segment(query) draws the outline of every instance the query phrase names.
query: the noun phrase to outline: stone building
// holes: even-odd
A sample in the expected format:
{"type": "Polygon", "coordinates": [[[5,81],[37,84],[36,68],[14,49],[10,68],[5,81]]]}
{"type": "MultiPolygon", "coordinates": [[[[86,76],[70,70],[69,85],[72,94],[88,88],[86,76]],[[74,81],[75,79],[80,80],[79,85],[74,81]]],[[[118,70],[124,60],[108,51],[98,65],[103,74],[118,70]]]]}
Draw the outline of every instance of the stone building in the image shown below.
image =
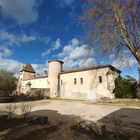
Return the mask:
{"type": "Polygon", "coordinates": [[[115,98],[114,97],[113,89],[115,88],[115,79],[120,75],[121,71],[111,65],[98,65],[100,66],[82,68],[69,70],[63,70],[63,61],[57,60],[52,60],[48,61],[48,75],[47,75],[40,77],[36,77],[35,75],[35,71],[30,63],[24,66],[20,72],[18,87],[18,90],[17,88],[19,94],[22,93],[26,94],[30,92],[33,93],[37,90],[40,90],[44,92],[45,96],[49,96],[51,98],[57,98],[55,97],[70,99],[95,99],[103,97],[115,98]]]}

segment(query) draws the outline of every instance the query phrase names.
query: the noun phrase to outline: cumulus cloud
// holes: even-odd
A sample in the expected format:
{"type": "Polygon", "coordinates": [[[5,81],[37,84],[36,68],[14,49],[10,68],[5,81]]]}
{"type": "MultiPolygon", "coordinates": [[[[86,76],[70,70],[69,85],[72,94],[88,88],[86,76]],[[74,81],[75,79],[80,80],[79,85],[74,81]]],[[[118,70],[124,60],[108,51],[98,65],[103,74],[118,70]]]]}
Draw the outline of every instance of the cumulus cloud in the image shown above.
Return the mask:
{"type": "Polygon", "coordinates": [[[71,59],[70,58],[66,56],[66,57],[63,58],[64,64],[64,69],[78,68],[81,67],[79,68],[88,67],[95,66],[96,65],[96,61],[95,58],[91,58],[91,57],[84,59],[79,59],[75,60],[71,59]]]}
{"type": "Polygon", "coordinates": [[[5,41],[8,45],[8,43],[11,44],[28,43],[27,42],[35,41],[36,39],[36,37],[34,36],[29,36],[25,34],[18,35],[7,32],[8,31],[1,30],[0,33],[0,40],[3,41],[5,41]]]}
{"type": "Polygon", "coordinates": [[[81,46],[74,48],[70,54],[70,57],[71,59],[76,59],[79,58],[80,59],[80,58],[87,58],[90,54],[93,54],[93,49],[90,49],[87,45],[81,45],[81,46]],[[90,51],[90,50],[92,50],[90,51]],[[91,52],[92,51],[92,52],[91,52]]]}
{"type": "Polygon", "coordinates": [[[79,45],[80,43],[78,39],[77,38],[73,38],[71,41],[72,46],[74,46],[74,47],[79,45]]]}
{"type": "Polygon", "coordinates": [[[112,62],[112,65],[118,68],[119,69],[130,67],[134,65],[135,63],[136,65],[136,61],[135,58],[131,55],[129,55],[128,51],[124,51],[122,54],[118,55],[117,59],[114,55],[110,55],[110,58],[112,62]]]}
{"type": "Polygon", "coordinates": [[[61,40],[58,38],[55,42],[53,46],[53,49],[51,50],[56,50],[60,48],[61,46],[61,40]]]}
{"type": "MultiPolygon", "coordinates": [[[[25,64],[19,61],[13,59],[1,58],[0,59],[0,70],[6,70],[10,72],[14,73],[17,78],[19,77],[19,72],[25,64]]],[[[49,70],[48,69],[48,62],[46,61],[45,60],[44,64],[32,64],[33,67],[37,75],[38,73],[40,76],[45,75],[45,71],[49,70]]]]}
{"type": "Polygon", "coordinates": [[[37,9],[39,5],[40,4],[36,1],[38,0],[0,0],[0,3],[1,11],[4,17],[10,17],[15,20],[20,24],[28,24],[36,21],[37,20],[39,15],[37,9]]]}
{"type": "Polygon", "coordinates": [[[36,73],[36,75],[42,76],[47,74],[44,72],[47,72],[48,68],[48,62],[44,61],[46,62],[43,64],[32,64],[33,67],[36,73]]]}
{"type": "Polygon", "coordinates": [[[12,55],[12,51],[5,46],[3,45],[1,45],[0,48],[0,58],[6,58],[12,55]]]}
{"type": "Polygon", "coordinates": [[[44,57],[50,54],[51,50],[50,48],[46,50],[40,55],[43,57],[44,57]]]}
{"type": "MultiPolygon", "coordinates": [[[[61,41],[58,37],[58,39],[55,40],[57,41],[53,41],[50,45],[50,48],[48,48],[40,55],[43,57],[47,56],[48,55],[53,51],[58,50],[61,46],[61,41]]],[[[48,45],[48,44],[49,43],[45,44],[48,45]]],[[[50,43],[50,40],[49,41],[50,43]]]]}
{"type": "Polygon", "coordinates": [[[65,69],[69,68],[78,67],[87,67],[91,66],[96,65],[96,62],[94,58],[93,57],[94,53],[93,48],[92,48],[85,44],[81,44],[79,40],[77,38],[73,38],[67,45],[65,45],[62,51],[63,52],[58,53],[58,58],[62,59],[64,62],[64,67],[65,69]]]}
{"type": "Polygon", "coordinates": [[[18,74],[20,69],[21,69],[23,65],[24,64],[20,62],[12,59],[6,59],[0,58],[0,69],[7,70],[7,71],[15,73],[17,75],[18,74]]]}
{"type": "Polygon", "coordinates": [[[1,45],[0,48],[0,70],[6,70],[13,73],[17,76],[19,72],[19,71],[22,67],[23,64],[21,62],[8,58],[12,55],[12,51],[7,47],[3,45],[1,45]]]}

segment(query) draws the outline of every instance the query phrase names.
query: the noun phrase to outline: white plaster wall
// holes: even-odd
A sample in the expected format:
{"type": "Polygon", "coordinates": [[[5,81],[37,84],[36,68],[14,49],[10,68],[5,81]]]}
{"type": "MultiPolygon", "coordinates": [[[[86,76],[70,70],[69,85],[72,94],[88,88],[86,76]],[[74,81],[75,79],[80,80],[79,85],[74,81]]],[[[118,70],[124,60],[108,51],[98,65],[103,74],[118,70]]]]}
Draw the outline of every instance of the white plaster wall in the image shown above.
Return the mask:
{"type": "Polygon", "coordinates": [[[35,74],[36,73],[32,73],[23,71],[22,73],[21,71],[20,78],[20,79],[24,80],[33,79],[35,74]]]}
{"type": "Polygon", "coordinates": [[[22,81],[22,87],[21,85],[22,91],[20,92],[25,93],[26,93],[26,85],[29,81],[31,84],[31,88],[49,88],[49,86],[48,77],[44,77],[46,78],[40,78],[28,80],[22,81]]]}
{"type": "MultiPolygon", "coordinates": [[[[103,68],[99,69],[95,69],[93,70],[81,71],[77,72],[69,73],[60,74],[60,96],[64,98],[68,98],[87,99],[93,99],[103,97],[108,97],[112,98],[114,97],[112,93],[107,87],[108,81],[106,73],[111,69],[109,68],[103,68]],[[99,83],[99,76],[102,76],[102,83],[99,83]],[[78,79],[77,80],[77,84],[74,84],[74,78],[78,79]],[[80,78],[83,78],[83,84],[80,83],[80,78]],[[62,81],[62,86],[61,83],[61,79],[62,81]]],[[[114,74],[111,79],[110,77],[111,81],[113,78],[115,81],[115,77],[114,74]]]]}

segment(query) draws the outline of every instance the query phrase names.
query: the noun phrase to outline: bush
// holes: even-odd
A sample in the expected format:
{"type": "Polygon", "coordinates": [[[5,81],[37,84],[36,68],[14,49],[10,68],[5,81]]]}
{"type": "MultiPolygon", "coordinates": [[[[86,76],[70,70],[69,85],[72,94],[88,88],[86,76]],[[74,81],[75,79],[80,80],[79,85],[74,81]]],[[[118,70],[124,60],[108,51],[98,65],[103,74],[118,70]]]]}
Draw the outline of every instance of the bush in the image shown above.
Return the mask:
{"type": "Polygon", "coordinates": [[[132,98],[133,96],[133,89],[132,91],[133,87],[132,89],[133,83],[127,79],[125,79],[120,76],[115,80],[115,87],[114,91],[116,99],[117,98],[132,98]]]}
{"type": "Polygon", "coordinates": [[[13,102],[14,101],[14,97],[10,96],[0,96],[0,103],[4,103],[13,102]]]}

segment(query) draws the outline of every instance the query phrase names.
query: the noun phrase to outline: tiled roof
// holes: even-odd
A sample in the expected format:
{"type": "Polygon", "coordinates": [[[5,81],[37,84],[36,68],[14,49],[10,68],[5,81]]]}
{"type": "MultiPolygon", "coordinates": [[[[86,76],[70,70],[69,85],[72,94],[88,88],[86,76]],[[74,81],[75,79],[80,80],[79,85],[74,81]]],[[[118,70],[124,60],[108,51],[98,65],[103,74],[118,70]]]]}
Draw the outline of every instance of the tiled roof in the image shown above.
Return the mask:
{"type": "Polygon", "coordinates": [[[56,60],[49,60],[48,63],[53,62],[51,61],[56,61],[62,63],[63,65],[64,62],[60,60],[54,59],[56,60]]]}
{"type": "Polygon", "coordinates": [[[26,64],[22,69],[20,72],[24,71],[28,72],[35,73],[35,71],[32,66],[31,64],[26,64]]]}
{"type": "Polygon", "coordinates": [[[107,68],[108,67],[113,70],[119,73],[121,73],[121,71],[113,66],[111,65],[100,65],[98,66],[90,67],[80,68],[69,70],[65,70],[60,73],[61,74],[69,73],[83,71],[90,70],[103,68],[107,68]]]}

